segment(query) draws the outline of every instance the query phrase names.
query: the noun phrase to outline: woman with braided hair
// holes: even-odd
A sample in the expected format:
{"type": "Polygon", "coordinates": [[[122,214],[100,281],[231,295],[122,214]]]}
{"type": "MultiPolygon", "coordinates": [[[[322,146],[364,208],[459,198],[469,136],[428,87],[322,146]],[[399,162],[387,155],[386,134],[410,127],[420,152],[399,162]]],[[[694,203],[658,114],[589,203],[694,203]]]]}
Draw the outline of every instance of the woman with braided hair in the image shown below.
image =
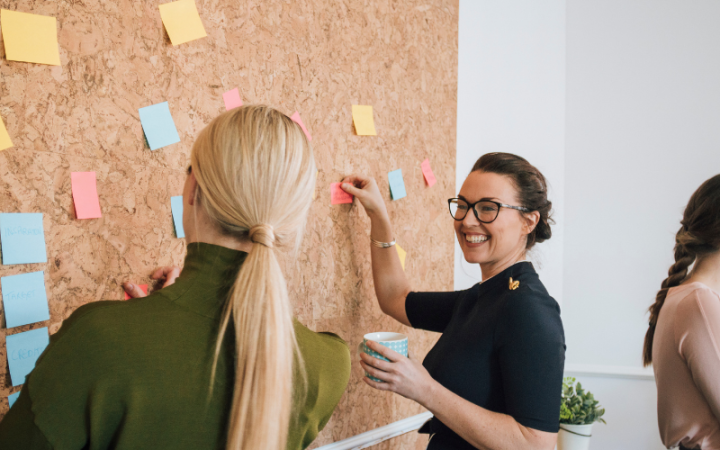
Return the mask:
{"type": "Polygon", "coordinates": [[[674,254],[675,260],[657,294],[655,303],[650,307],[650,321],[645,340],[643,357],[645,365],[653,364],[658,392],[658,415],[661,438],[667,448],[720,450],[720,294],[720,184],[720,175],[716,175],[702,184],[692,196],[684,212],[682,226],[676,235],[674,254]]]}
{"type": "Polygon", "coordinates": [[[312,200],[316,170],[312,149],[300,126],[280,112],[266,106],[244,106],[218,116],[200,133],[193,147],[183,194],[183,223],[187,240],[187,254],[182,272],[166,269],[167,286],[140,300],[95,302],[81,307],[65,321],[27,379],[18,399],[0,425],[0,450],[48,449],[297,450],[307,448],[328,421],[350,378],[350,355],[346,343],[331,333],[315,333],[294,320],[286,284],[275,253],[284,247],[298,247],[312,200]]]}

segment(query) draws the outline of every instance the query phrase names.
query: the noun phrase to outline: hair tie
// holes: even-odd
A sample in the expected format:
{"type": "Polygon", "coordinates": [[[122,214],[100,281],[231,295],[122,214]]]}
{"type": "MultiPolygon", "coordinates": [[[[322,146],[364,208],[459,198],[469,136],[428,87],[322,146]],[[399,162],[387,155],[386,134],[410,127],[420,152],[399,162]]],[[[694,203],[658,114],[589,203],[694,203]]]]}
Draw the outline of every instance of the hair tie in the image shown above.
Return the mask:
{"type": "Polygon", "coordinates": [[[273,248],[275,239],[274,229],[271,225],[267,224],[258,224],[249,229],[249,234],[250,240],[255,243],[265,246],[268,248],[273,248]]]}

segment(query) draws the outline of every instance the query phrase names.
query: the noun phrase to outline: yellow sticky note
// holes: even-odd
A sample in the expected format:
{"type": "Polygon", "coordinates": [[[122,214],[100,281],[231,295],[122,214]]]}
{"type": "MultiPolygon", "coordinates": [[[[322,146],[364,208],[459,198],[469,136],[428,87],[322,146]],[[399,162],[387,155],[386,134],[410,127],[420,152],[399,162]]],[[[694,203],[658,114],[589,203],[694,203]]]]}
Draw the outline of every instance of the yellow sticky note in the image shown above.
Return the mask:
{"type": "Polygon", "coordinates": [[[207,36],[197,10],[196,5],[194,0],[181,0],[173,2],[159,5],[160,13],[161,17],[171,41],[174,46],[207,36]]]}
{"type": "Polygon", "coordinates": [[[55,17],[51,17],[13,11],[2,9],[0,13],[0,24],[4,41],[6,56],[7,60],[53,65],[60,65],[59,49],[57,38],[57,21],[55,17]]]}
{"type": "Polygon", "coordinates": [[[8,148],[13,147],[13,144],[2,119],[0,117],[0,151],[4,150],[8,148]]]}
{"type": "Polygon", "coordinates": [[[373,111],[373,107],[365,105],[352,105],[352,110],[353,120],[357,136],[358,135],[377,136],[374,124],[373,111]]]}
{"type": "Polygon", "coordinates": [[[405,270],[406,252],[407,251],[403,250],[396,242],[395,246],[398,253],[403,270],[405,270]]]}

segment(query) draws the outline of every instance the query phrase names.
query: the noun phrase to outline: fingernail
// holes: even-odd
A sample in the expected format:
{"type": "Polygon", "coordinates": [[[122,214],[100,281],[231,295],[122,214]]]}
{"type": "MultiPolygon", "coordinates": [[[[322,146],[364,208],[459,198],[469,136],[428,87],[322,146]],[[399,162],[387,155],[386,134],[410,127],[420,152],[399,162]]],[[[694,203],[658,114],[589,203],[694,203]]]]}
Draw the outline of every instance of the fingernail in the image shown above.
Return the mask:
{"type": "Polygon", "coordinates": [[[125,283],[125,287],[128,289],[133,289],[134,287],[134,285],[133,284],[128,282],[129,283],[125,283]]]}

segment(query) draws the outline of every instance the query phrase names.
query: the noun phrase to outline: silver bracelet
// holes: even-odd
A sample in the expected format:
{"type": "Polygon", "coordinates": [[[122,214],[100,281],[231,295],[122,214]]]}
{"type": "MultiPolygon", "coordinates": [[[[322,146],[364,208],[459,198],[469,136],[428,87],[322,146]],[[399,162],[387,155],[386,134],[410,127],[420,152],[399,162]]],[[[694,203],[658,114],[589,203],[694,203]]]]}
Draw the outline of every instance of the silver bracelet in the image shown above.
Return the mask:
{"type": "Polygon", "coordinates": [[[371,238],[371,244],[375,246],[381,248],[388,248],[393,246],[397,243],[395,238],[390,242],[382,242],[375,240],[371,238]]]}

